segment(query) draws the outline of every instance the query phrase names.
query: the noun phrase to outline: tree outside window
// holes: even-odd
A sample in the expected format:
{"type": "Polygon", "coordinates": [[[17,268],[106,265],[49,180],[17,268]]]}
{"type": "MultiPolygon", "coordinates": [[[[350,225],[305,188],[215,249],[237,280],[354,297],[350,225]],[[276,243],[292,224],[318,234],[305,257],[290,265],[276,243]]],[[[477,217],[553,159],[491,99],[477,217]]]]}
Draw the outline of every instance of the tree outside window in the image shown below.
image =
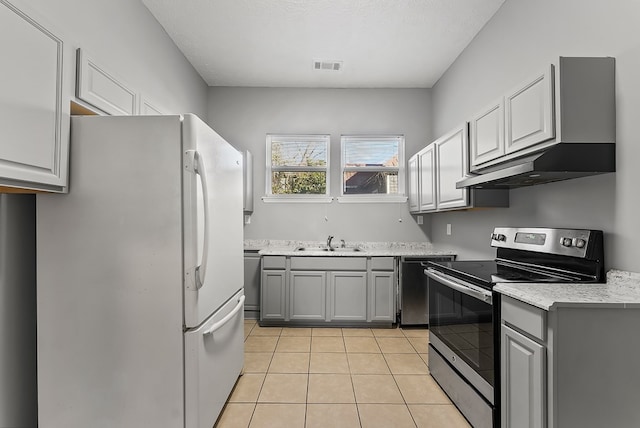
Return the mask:
{"type": "Polygon", "coordinates": [[[267,157],[268,161],[267,195],[328,195],[328,171],[329,135],[267,135],[267,157]]]}

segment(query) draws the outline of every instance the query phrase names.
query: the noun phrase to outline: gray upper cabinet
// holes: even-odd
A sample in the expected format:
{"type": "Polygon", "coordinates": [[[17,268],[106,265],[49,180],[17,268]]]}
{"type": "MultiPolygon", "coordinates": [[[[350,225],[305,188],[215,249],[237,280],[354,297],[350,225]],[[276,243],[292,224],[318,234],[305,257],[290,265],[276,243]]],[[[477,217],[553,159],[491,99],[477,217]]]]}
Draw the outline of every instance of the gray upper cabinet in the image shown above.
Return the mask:
{"type": "Polygon", "coordinates": [[[460,189],[455,186],[457,182],[468,176],[469,172],[469,145],[468,141],[469,129],[468,123],[465,122],[419,151],[411,160],[415,165],[409,167],[409,182],[417,182],[417,197],[414,201],[410,200],[410,213],[423,213],[479,207],[507,207],[509,203],[508,191],[500,189],[460,189]]]}
{"type": "Polygon", "coordinates": [[[414,213],[432,211],[436,209],[436,176],[437,172],[435,162],[435,149],[432,144],[424,148],[409,159],[408,168],[409,196],[409,211],[414,213]]]}
{"type": "Polygon", "coordinates": [[[0,50],[3,56],[0,84],[2,99],[0,106],[0,126],[3,142],[0,146],[0,189],[4,187],[55,192],[66,192],[68,180],[69,120],[69,102],[64,102],[65,96],[63,85],[66,84],[63,73],[64,67],[73,67],[67,61],[63,40],[35,20],[29,11],[19,10],[6,0],[0,0],[0,26],[7,37],[0,38],[0,50]]]}
{"type": "Polygon", "coordinates": [[[419,177],[418,170],[418,153],[409,158],[408,163],[407,176],[408,174],[408,192],[409,212],[419,212],[419,203],[420,205],[418,190],[418,181],[419,177]]]}
{"type": "Polygon", "coordinates": [[[418,182],[419,204],[419,211],[423,212],[437,209],[436,194],[437,172],[436,164],[435,149],[435,145],[429,145],[418,153],[418,182]]]}
{"type": "Polygon", "coordinates": [[[532,155],[558,143],[615,143],[616,132],[615,115],[615,59],[610,57],[560,57],[557,64],[550,64],[506,93],[472,117],[470,129],[470,171],[478,172],[515,159],[532,155]]]}
{"type": "Polygon", "coordinates": [[[554,114],[553,104],[554,100],[554,66],[550,65],[542,72],[529,79],[524,83],[505,95],[505,153],[512,153],[551,139],[555,137],[554,114]]]}
{"type": "Polygon", "coordinates": [[[470,124],[470,162],[472,168],[483,163],[497,158],[503,155],[505,150],[504,135],[504,98],[500,97],[499,99],[489,105],[471,119],[470,124]]]}
{"type": "Polygon", "coordinates": [[[469,189],[456,189],[456,183],[466,177],[468,172],[468,142],[467,138],[468,134],[467,123],[465,123],[434,142],[437,169],[436,192],[436,204],[438,209],[442,210],[446,209],[461,208],[469,206],[469,189]]]}
{"type": "Polygon", "coordinates": [[[166,114],[162,109],[157,107],[156,104],[150,101],[141,95],[138,97],[139,101],[139,106],[138,111],[139,115],[161,115],[166,114]]]}
{"type": "Polygon", "coordinates": [[[106,113],[113,115],[133,115],[138,113],[138,95],[124,82],[122,78],[117,77],[110,71],[100,64],[83,49],[77,49],[78,72],[77,89],[77,97],[82,100],[98,108],[106,113]]]}

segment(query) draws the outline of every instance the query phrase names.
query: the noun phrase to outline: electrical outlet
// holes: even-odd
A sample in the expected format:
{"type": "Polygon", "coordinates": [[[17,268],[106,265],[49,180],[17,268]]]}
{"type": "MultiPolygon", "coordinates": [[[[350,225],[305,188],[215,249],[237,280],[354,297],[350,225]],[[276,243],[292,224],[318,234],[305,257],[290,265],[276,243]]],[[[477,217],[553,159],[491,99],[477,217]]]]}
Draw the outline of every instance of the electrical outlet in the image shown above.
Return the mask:
{"type": "Polygon", "coordinates": [[[447,224],[446,227],[446,233],[449,237],[452,233],[452,226],[451,224],[447,224]]]}
{"type": "Polygon", "coordinates": [[[423,216],[419,215],[415,218],[417,218],[417,223],[418,225],[422,225],[423,223],[423,216]]]}

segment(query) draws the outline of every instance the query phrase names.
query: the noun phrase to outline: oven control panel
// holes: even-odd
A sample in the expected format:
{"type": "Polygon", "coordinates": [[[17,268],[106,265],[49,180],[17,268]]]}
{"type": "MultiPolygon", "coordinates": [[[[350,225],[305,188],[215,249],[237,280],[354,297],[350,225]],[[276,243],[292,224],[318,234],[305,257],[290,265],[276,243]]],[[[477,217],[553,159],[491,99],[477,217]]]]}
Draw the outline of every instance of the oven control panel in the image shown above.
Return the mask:
{"type": "Polygon", "coordinates": [[[538,252],[586,258],[587,257],[590,241],[597,235],[601,238],[603,232],[583,229],[527,228],[516,228],[496,227],[491,235],[491,246],[499,248],[505,248],[538,252]]]}

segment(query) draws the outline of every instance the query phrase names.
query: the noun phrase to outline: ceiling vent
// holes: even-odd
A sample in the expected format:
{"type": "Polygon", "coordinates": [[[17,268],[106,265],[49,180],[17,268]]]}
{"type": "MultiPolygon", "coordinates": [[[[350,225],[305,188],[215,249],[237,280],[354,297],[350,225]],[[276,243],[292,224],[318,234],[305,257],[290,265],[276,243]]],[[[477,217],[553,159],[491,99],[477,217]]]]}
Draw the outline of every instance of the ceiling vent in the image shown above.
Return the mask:
{"type": "Polygon", "coordinates": [[[341,61],[316,60],[313,60],[313,68],[314,70],[337,71],[341,71],[343,66],[343,62],[341,61]]]}

